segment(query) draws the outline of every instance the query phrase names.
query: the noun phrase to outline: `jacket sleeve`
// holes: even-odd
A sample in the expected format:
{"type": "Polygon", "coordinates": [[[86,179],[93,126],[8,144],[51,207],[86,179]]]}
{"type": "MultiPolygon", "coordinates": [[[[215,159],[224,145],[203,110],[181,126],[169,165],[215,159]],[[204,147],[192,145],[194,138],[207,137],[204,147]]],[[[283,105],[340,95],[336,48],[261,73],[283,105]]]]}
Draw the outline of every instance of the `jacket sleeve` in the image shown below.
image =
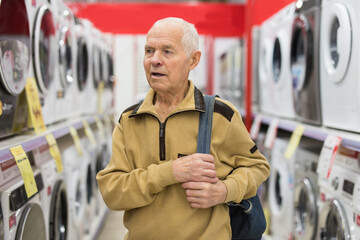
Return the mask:
{"type": "Polygon", "coordinates": [[[224,181],[228,191],[227,196],[225,201],[228,202],[232,201],[237,202],[255,196],[258,188],[268,177],[270,172],[270,166],[263,155],[258,151],[256,146],[245,127],[238,111],[235,111],[228,128],[225,140],[221,147],[218,150],[219,159],[235,169],[228,175],[224,181]]]}
{"type": "Polygon", "coordinates": [[[105,202],[110,209],[117,210],[126,210],[145,206],[151,203],[156,198],[157,194],[163,190],[166,186],[177,183],[173,174],[171,164],[171,160],[160,164],[151,164],[147,169],[135,168],[126,155],[125,145],[122,125],[118,123],[113,132],[113,142],[111,159],[107,167],[99,172],[97,175],[97,179],[100,191],[105,202]]]}

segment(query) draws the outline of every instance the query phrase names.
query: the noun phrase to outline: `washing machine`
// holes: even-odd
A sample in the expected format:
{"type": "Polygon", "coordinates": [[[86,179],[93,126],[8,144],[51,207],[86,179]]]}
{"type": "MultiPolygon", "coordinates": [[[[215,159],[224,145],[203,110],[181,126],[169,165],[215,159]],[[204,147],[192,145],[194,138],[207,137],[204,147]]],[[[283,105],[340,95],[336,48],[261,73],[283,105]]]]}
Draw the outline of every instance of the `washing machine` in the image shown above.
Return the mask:
{"type": "Polygon", "coordinates": [[[298,0],[295,5],[296,7],[291,36],[290,65],[293,89],[292,90],[294,106],[297,121],[298,120],[307,123],[317,125],[321,125],[322,121],[321,115],[320,84],[319,54],[320,42],[320,34],[321,0],[298,0]]]}
{"type": "Polygon", "coordinates": [[[260,57],[259,59],[260,37],[260,26],[256,26],[258,25],[252,27],[252,104],[254,111],[256,111],[260,110],[259,107],[259,93],[260,89],[259,80],[259,65],[260,57]]]}
{"type": "Polygon", "coordinates": [[[56,66],[55,64],[57,47],[56,34],[56,25],[55,18],[50,3],[46,0],[38,0],[36,1],[26,1],[29,14],[31,37],[32,35],[32,50],[31,65],[29,73],[29,77],[34,77],[36,80],[38,88],[43,118],[46,125],[53,124],[55,114],[54,109],[56,92],[54,75],[56,66]]]}
{"type": "Polygon", "coordinates": [[[321,207],[319,217],[319,228],[318,239],[345,239],[350,240],[359,239],[360,225],[359,219],[360,193],[360,177],[359,152],[340,146],[338,152],[333,161],[325,160],[321,159],[318,169],[317,168],[320,196],[319,204],[321,207]],[[328,177],[326,176],[330,168],[331,171],[328,177]]]}
{"type": "Polygon", "coordinates": [[[41,205],[44,212],[46,225],[47,239],[51,240],[58,239],[69,239],[68,237],[69,219],[67,191],[66,185],[64,181],[64,172],[58,173],[55,161],[52,157],[49,151],[49,147],[46,145],[33,150],[29,156],[30,160],[41,172],[44,184],[44,191],[40,192],[41,200],[41,205]]]}
{"type": "Polygon", "coordinates": [[[323,0],[322,3],[320,46],[320,70],[321,92],[321,98],[323,117],[323,124],[326,126],[346,130],[360,132],[360,99],[358,95],[360,89],[358,61],[359,61],[359,44],[360,38],[359,34],[360,20],[358,13],[360,9],[360,2],[355,0],[350,1],[334,0],[323,0]]]}
{"type": "Polygon", "coordinates": [[[273,88],[273,82],[272,65],[273,45],[275,37],[275,23],[272,16],[265,21],[261,25],[260,29],[259,66],[259,98],[260,108],[261,112],[271,115],[275,113],[275,98],[273,88]]]}
{"type": "Polygon", "coordinates": [[[96,107],[96,112],[99,112],[101,107],[101,101],[102,99],[100,95],[100,91],[104,89],[99,88],[100,84],[102,80],[102,62],[101,58],[102,54],[101,55],[102,50],[100,42],[101,42],[101,37],[100,39],[101,34],[100,30],[95,27],[93,27],[91,32],[92,40],[93,38],[92,45],[92,59],[91,63],[92,69],[93,83],[97,93],[96,96],[97,96],[96,107]]]}
{"type": "Polygon", "coordinates": [[[25,1],[20,0],[18,1],[5,0],[0,2],[0,49],[1,53],[0,66],[0,138],[11,135],[18,130],[25,130],[27,125],[27,105],[23,98],[23,100],[19,101],[19,96],[25,86],[28,75],[31,47],[31,39],[29,27],[30,26],[25,1]]]}
{"type": "Polygon", "coordinates": [[[292,94],[292,86],[290,66],[290,54],[291,36],[292,24],[294,17],[295,7],[295,3],[293,2],[276,13],[273,18],[275,27],[275,37],[273,38],[272,59],[272,83],[270,83],[272,94],[274,98],[274,114],[278,116],[292,119],[295,118],[295,112],[292,94]]]}
{"type": "MultiPolygon", "coordinates": [[[[79,154],[75,146],[76,145],[71,145],[62,151],[62,156],[64,168],[64,179],[66,184],[68,201],[69,214],[69,218],[68,239],[82,239],[84,236],[84,220],[86,204],[86,186],[84,180],[84,175],[82,170],[82,166],[83,156],[79,154]]],[[[68,143],[72,141],[71,137],[67,135],[68,139],[68,143]]]]}
{"type": "Polygon", "coordinates": [[[114,89],[115,79],[114,72],[114,68],[113,53],[114,55],[113,46],[113,34],[111,33],[103,33],[104,43],[105,43],[102,57],[104,64],[102,64],[104,70],[102,71],[105,84],[105,87],[103,97],[103,104],[102,104],[104,109],[107,113],[111,112],[113,108],[114,89]]]}
{"type": "Polygon", "coordinates": [[[77,87],[75,83],[75,56],[74,58],[75,50],[75,43],[76,45],[74,30],[74,19],[73,15],[66,5],[63,1],[58,1],[58,16],[57,45],[57,67],[54,74],[56,79],[57,84],[55,97],[56,97],[55,121],[61,121],[73,116],[74,97],[76,94],[77,87]]]}
{"type": "Polygon", "coordinates": [[[290,159],[286,159],[284,155],[290,138],[285,137],[281,137],[278,132],[278,137],[275,139],[271,154],[271,172],[269,182],[269,199],[271,227],[270,228],[272,239],[290,239],[293,237],[294,225],[293,221],[294,205],[294,156],[290,159]]]}
{"type": "Polygon", "coordinates": [[[323,142],[308,138],[303,137],[298,148],[297,149],[295,155],[295,176],[294,180],[295,184],[294,191],[294,218],[293,222],[295,223],[294,230],[294,237],[298,240],[317,240],[318,220],[318,216],[319,208],[318,210],[319,189],[316,170],[318,165],[319,157],[323,142]]]}
{"type": "Polygon", "coordinates": [[[97,111],[97,90],[94,83],[93,74],[93,66],[92,68],[93,54],[92,52],[93,48],[93,44],[95,44],[95,42],[92,36],[92,31],[94,27],[92,23],[89,20],[85,19],[79,19],[83,27],[84,33],[84,39],[86,42],[88,56],[87,65],[88,72],[87,73],[88,79],[85,91],[87,96],[85,100],[86,101],[85,106],[87,106],[83,109],[84,113],[84,114],[91,115],[96,113],[97,111]]]}
{"type": "Polygon", "coordinates": [[[11,240],[20,239],[47,240],[44,212],[41,206],[41,199],[40,194],[44,186],[42,176],[39,170],[35,170],[34,175],[38,191],[38,192],[29,198],[27,197],[23,180],[21,176],[4,185],[0,188],[2,213],[4,221],[4,239],[11,240]]]}

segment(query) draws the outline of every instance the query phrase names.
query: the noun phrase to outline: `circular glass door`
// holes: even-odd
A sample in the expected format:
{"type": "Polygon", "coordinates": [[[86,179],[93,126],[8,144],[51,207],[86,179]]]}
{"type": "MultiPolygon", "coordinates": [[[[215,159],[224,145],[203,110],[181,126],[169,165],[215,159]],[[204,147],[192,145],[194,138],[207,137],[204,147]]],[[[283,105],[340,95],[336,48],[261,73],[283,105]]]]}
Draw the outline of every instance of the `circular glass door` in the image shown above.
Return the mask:
{"type": "Polygon", "coordinates": [[[99,83],[101,80],[101,75],[100,70],[101,68],[100,63],[101,65],[100,57],[101,59],[100,50],[97,45],[94,44],[93,47],[92,54],[93,52],[92,60],[93,78],[95,88],[98,88],[99,83]]]}
{"type": "Polygon", "coordinates": [[[20,218],[18,227],[16,233],[15,240],[33,239],[40,240],[46,240],[47,238],[46,233],[46,229],[43,211],[42,211],[41,207],[37,204],[30,203],[25,206],[20,218]]]}
{"type": "Polygon", "coordinates": [[[308,21],[305,17],[301,15],[294,20],[292,33],[291,44],[291,70],[293,85],[293,89],[297,91],[301,91],[306,84],[312,70],[312,43],[308,42],[312,40],[312,33],[311,33],[308,21]]]}
{"type": "Polygon", "coordinates": [[[269,201],[271,210],[274,214],[275,215],[279,217],[284,214],[284,212],[289,207],[287,207],[289,203],[289,190],[288,192],[289,186],[288,180],[289,178],[288,174],[286,171],[286,167],[281,165],[279,162],[278,164],[274,164],[273,168],[274,170],[270,176],[269,189],[269,201]]]}
{"type": "Polygon", "coordinates": [[[275,40],[273,49],[273,53],[272,66],[274,80],[275,84],[277,84],[279,83],[282,67],[282,55],[280,42],[278,36],[275,40]]]}
{"type": "Polygon", "coordinates": [[[311,181],[307,178],[304,178],[295,188],[294,206],[295,212],[294,216],[295,228],[295,235],[296,239],[315,239],[315,235],[317,230],[318,218],[318,212],[316,200],[316,192],[311,181]]]}
{"type": "Polygon", "coordinates": [[[334,239],[349,240],[351,239],[349,226],[347,221],[346,214],[341,204],[338,200],[334,199],[326,202],[325,203],[321,212],[319,225],[320,224],[320,239],[332,240],[334,239]]]}
{"type": "Polygon", "coordinates": [[[24,1],[4,0],[0,2],[0,66],[1,84],[9,94],[16,95],[20,94],[24,88],[26,83],[26,79],[28,76],[28,68],[30,57],[30,36],[29,25],[26,7],[24,1]]]}
{"type": "Polygon", "coordinates": [[[342,4],[338,3],[336,4],[332,4],[326,9],[321,13],[324,14],[323,19],[327,19],[323,23],[322,35],[324,39],[321,43],[322,51],[324,59],[322,63],[325,67],[327,75],[325,80],[329,80],[333,82],[340,82],[344,77],[348,68],[351,53],[352,45],[352,30],[350,17],[346,7],[342,4]]]}
{"type": "Polygon", "coordinates": [[[77,79],[79,90],[82,91],[85,87],[87,82],[88,74],[88,50],[85,38],[81,37],[78,40],[78,44],[77,63],[77,79]]]}
{"type": "Polygon", "coordinates": [[[54,59],[57,47],[55,37],[56,31],[52,13],[50,9],[46,5],[42,5],[39,9],[36,15],[33,46],[33,61],[34,65],[35,75],[39,88],[42,93],[46,94],[52,84],[53,78],[53,74],[55,66],[54,63],[54,59]]]}
{"type": "Polygon", "coordinates": [[[59,57],[60,73],[60,77],[63,88],[66,88],[70,86],[73,82],[73,60],[72,49],[73,43],[71,33],[72,35],[71,31],[68,26],[63,26],[60,31],[59,48],[59,57]]]}
{"type": "Polygon", "coordinates": [[[54,186],[53,194],[52,196],[50,209],[49,232],[49,240],[66,240],[68,231],[68,206],[67,193],[64,181],[59,180],[54,186]]]}

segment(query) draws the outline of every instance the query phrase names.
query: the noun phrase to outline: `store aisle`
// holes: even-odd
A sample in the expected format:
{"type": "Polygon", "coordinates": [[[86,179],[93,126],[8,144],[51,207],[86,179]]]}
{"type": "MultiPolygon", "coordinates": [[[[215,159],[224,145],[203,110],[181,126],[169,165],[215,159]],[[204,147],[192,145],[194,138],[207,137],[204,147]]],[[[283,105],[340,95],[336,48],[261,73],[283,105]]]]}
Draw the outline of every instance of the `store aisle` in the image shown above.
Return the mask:
{"type": "Polygon", "coordinates": [[[123,211],[110,211],[110,212],[106,218],[105,221],[104,225],[97,240],[114,240],[114,239],[118,240],[122,240],[124,237],[127,231],[123,225],[123,211]]]}

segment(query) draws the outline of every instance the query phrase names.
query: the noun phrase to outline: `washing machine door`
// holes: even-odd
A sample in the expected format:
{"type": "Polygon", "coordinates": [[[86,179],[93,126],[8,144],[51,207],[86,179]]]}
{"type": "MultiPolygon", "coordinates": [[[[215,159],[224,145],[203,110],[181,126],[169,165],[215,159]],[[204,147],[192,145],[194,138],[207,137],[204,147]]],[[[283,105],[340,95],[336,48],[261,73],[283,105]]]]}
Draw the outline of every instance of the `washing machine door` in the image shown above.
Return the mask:
{"type": "Polygon", "coordinates": [[[290,186],[289,180],[290,178],[289,173],[284,165],[286,163],[277,163],[272,166],[273,171],[270,176],[269,191],[269,201],[271,210],[274,215],[281,218],[285,213],[289,207],[290,202],[289,198],[290,198],[289,190],[290,186]]]}
{"type": "Polygon", "coordinates": [[[25,207],[21,215],[18,227],[16,233],[15,240],[22,240],[26,239],[33,240],[47,240],[46,231],[46,227],[43,212],[39,204],[34,203],[30,203],[25,206],[25,207]]]}
{"type": "Polygon", "coordinates": [[[56,38],[56,30],[52,12],[48,6],[44,5],[37,10],[36,17],[34,28],[33,45],[33,60],[35,76],[38,84],[39,90],[44,94],[46,94],[51,86],[53,81],[53,75],[55,66],[54,61],[57,47],[56,38]]]}
{"type": "Polygon", "coordinates": [[[313,45],[312,41],[313,35],[309,21],[304,15],[300,15],[294,20],[293,24],[291,42],[291,63],[291,71],[294,91],[301,91],[307,84],[310,77],[312,71],[313,57],[313,50],[312,52],[313,45]]]}
{"type": "Polygon", "coordinates": [[[28,68],[30,57],[30,35],[28,17],[25,2],[20,0],[16,1],[10,0],[4,0],[0,2],[0,71],[0,84],[5,88],[6,92],[12,95],[17,95],[21,93],[25,86],[28,75],[28,68]]]}
{"type": "Polygon", "coordinates": [[[60,29],[60,36],[58,44],[59,46],[59,57],[60,77],[62,86],[66,89],[67,88],[72,84],[74,80],[73,77],[73,59],[72,48],[73,46],[72,33],[69,27],[65,25],[60,29]]]}
{"type": "Polygon", "coordinates": [[[272,69],[273,79],[275,84],[279,84],[280,78],[282,71],[282,54],[280,41],[278,37],[277,37],[274,42],[273,50],[272,65],[272,69]]]}
{"type": "Polygon", "coordinates": [[[318,222],[317,194],[317,192],[311,180],[307,178],[305,178],[300,181],[300,183],[296,185],[295,189],[294,204],[295,212],[294,216],[295,228],[295,238],[301,240],[315,239],[317,230],[318,222]]]}
{"type": "Polygon", "coordinates": [[[66,240],[68,235],[68,203],[66,185],[62,180],[58,180],[54,186],[52,196],[50,209],[49,230],[49,240],[66,240]]]}
{"type": "Polygon", "coordinates": [[[320,230],[319,235],[320,233],[319,239],[333,239],[350,240],[351,238],[349,224],[347,218],[346,213],[340,201],[336,199],[332,199],[325,202],[320,214],[320,218],[319,223],[320,230]]]}
{"type": "Polygon", "coordinates": [[[347,71],[350,59],[351,51],[353,42],[352,41],[352,25],[349,13],[347,9],[343,4],[339,3],[325,5],[322,11],[323,19],[327,19],[323,23],[321,31],[322,31],[321,51],[323,55],[323,60],[321,63],[324,67],[327,74],[325,81],[338,82],[342,81],[347,71]]]}
{"type": "Polygon", "coordinates": [[[93,45],[92,54],[93,52],[92,60],[93,78],[95,88],[98,88],[99,83],[101,80],[101,75],[100,71],[101,67],[100,65],[101,63],[100,58],[101,60],[101,56],[99,47],[95,44],[93,45]]]}
{"type": "Polygon", "coordinates": [[[88,58],[88,49],[87,45],[86,40],[83,36],[78,39],[78,43],[77,63],[77,79],[79,90],[82,91],[85,87],[87,83],[88,75],[88,65],[89,67],[88,58]]]}

